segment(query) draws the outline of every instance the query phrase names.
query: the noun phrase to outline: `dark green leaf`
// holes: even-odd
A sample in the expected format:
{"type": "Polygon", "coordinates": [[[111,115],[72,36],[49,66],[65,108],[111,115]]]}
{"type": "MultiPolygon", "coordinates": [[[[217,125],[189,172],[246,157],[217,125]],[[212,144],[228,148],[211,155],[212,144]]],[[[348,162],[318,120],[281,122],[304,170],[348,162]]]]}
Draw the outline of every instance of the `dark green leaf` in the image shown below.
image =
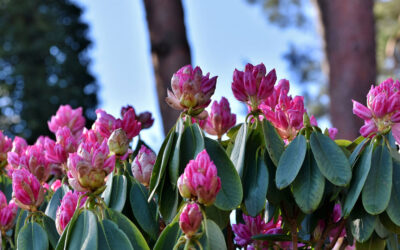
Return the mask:
{"type": "Polygon", "coordinates": [[[96,216],[91,211],[87,210],[83,210],[78,216],[76,221],[70,229],[70,237],[67,236],[66,242],[67,248],[72,250],[81,249],[81,250],[85,249],[90,250],[98,248],[98,239],[97,220],[96,216]]]}
{"type": "Polygon", "coordinates": [[[152,174],[150,182],[150,190],[151,194],[150,197],[153,197],[154,194],[162,180],[164,176],[165,170],[167,166],[168,160],[169,162],[170,153],[174,139],[175,133],[175,127],[173,127],[165,139],[163,143],[157,156],[157,158],[153,168],[152,174]]]}
{"type": "Polygon", "coordinates": [[[222,250],[227,249],[225,240],[224,236],[222,232],[218,226],[214,221],[207,219],[206,222],[207,227],[206,230],[206,234],[208,245],[210,250],[219,249],[217,250],[222,250]]]}
{"type": "Polygon", "coordinates": [[[375,215],[383,212],[387,207],[389,203],[392,187],[392,174],[393,170],[392,161],[388,148],[384,145],[378,145],[374,150],[372,156],[371,167],[362,192],[362,200],[365,210],[369,213],[375,215]]]}
{"type": "Polygon", "coordinates": [[[35,222],[30,222],[28,223],[22,227],[18,235],[17,245],[17,249],[20,250],[45,250],[49,249],[49,244],[48,237],[45,230],[38,224],[35,222]]]}
{"type": "Polygon", "coordinates": [[[171,185],[175,188],[177,184],[177,180],[179,176],[180,170],[180,161],[181,143],[183,135],[184,129],[184,128],[182,120],[181,118],[177,123],[175,134],[174,138],[173,147],[171,150],[171,156],[169,160],[168,167],[168,171],[170,178],[171,185]]]}
{"type": "Polygon", "coordinates": [[[134,182],[131,189],[130,194],[130,201],[133,213],[135,218],[139,224],[142,229],[154,239],[156,240],[159,228],[158,223],[156,216],[157,214],[157,207],[153,200],[147,203],[148,193],[146,188],[142,185],[140,183],[134,182]]]}
{"type": "Polygon", "coordinates": [[[266,146],[268,152],[271,159],[275,166],[278,166],[279,160],[285,148],[285,145],[283,141],[277,132],[275,128],[270,122],[265,119],[264,119],[262,123],[263,129],[263,133],[266,146]]]}
{"type": "Polygon", "coordinates": [[[119,212],[121,212],[124,207],[126,201],[127,195],[127,178],[123,175],[118,175],[111,177],[113,178],[112,183],[112,188],[109,202],[108,207],[113,209],[119,212]]]}
{"type": "Polygon", "coordinates": [[[19,208],[18,210],[16,223],[14,229],[14,241],[17,242],[17,238],[20,230],[24,225],[25,220],[28,214],[29,213],[25,210],[19,208]]]}
{"type": "Polygon", "coordinates": [[[167,184],[163,184],[163,188],[159,197],[159,209],[161,214],[163,218],[166,223],[170,223],[176,215],[180,201],[182,200],[177,188],[174,189],[168,182],[167,184]]]}
{"type": "Polygon", "coordinates": [[[366,143],[370,141],[368,140],[370,139],[366,138],[361,143],[357,145],[353,152],[351,154],[349,158],[349,162],[352,168],[353,168],[358,158],[366,143]]]}
{"type": "Polygon", "coordinates": [[[231,153],[230,158],[240,177],[242,177],[243,173],[245,155],[245,151],[248,131],[246,122],[240,128],[236,136],[233,148],[231,153]]]}
{"type": "Polygon", "coordinates": [[[60,207],[61,201],[64,196],[69,190],[68,186],[66,185],[62,185],[61,187],[56,190],[48,204],[46,210],[45,209],[45,214],[54,220],[56,219],[56,212],[59,205],[60,207]]]}
{"type": "Polygon", "coordinates": [[[353,170],[354,172],[353,177],[351,181],[350,187],[345,200],[343,208],[343,215],[345,218],[350,215],[350,213],[359,197],[368,175],[371,165],[372,154],[373,148],[372,142],[365,150],[362,155],[360,160],[358,161],[353,170]]]}
{"type": "Polygon", "coordinates": [[[130,241],[131,244],[135,250],[148,250],[150,249],[147,244],[145,239],[138,228],[124,215],[123,214],[116,211],[110,210],[112,209],[107,209],[106,212],[107,218],[115,222],[122,231],[123,231],[130,241]]]}
{"type": "Polygon", "coordinates": [[[396,224],[398,226],[400,226],[400,163],[395,160],[393,160],[393,183],[391,196],[389,204],[386,210],[387,213],[392,222],[396,224]]]}
{"type": "Polygon", "coordinates": [[[290,185],[294,180],[299,172],[304,160],[306,152],[307,147],[306,138],[300,134],[288,145],[287,149],[283,153],[279,161],[278,167],[276,173],[276,185],[278,189],[282,189],[290,185]]]}
{"type": "Polygon", "coordinates": [[[219,226],[221,230],[225,228],[228,225],[229,221],[230,211],[224,211],[219,209],[213,205],[205,207],[205,210],[207,218],[212,220],[219,226]]]}
{"type": "Polygon", "coordinates": [[[369,239],[373,232],[377,221],[377,217],[366,213],[364,213],[363,216],[352,221],[351,226],[351,232],[354,237],[357,241],[362,243],[367,241],[369,239]]]}
{"type": "Polygon", "coordinates": [[[380,238],[384,239],[388,237],[390,233],[380,221],[379,216],[376,221],[375,230],[375,231],[380,238]]]}
{"type": "Polygon", "coordinates": [[[359,250],[384,250],[385,248],[385,240],[381,239],[378,235],[374,234],[373,234],[371,238],[367,241],[362,243],[360,242],[356,242],[356,249],[359,250]]]}
{"type": "Polygon", "coordinates": [[[0,189],[6,197],[7,201],[10,201],[12,198],[12,180],[7,175],[3,174],[1,175],[0,176],[0,189]]]}
{"type": "Polygon", "coordinates": [[[242,201],[243,195],[242,185],[239,176],[234,167],[231,161],[226,154],[222,147],[215,141],[206,137],[205,140],[205,145],[207,152],[217,168],[217,173],[221,180],[221,189],[218,194],[215,201],[214,205],[222,210],[232,210],[239,206],[242,201]]]}
{"type": "Polygon", "coordinates": [[[252,236],[252,239],[256,240],[269,241],[291,241],[292,237],[290,235],[282,234],[258,234],[260,235],[256,235],[252,236]]]}
{"type": "Polygon", "coordinates": [[[58,233],[56,228],[55,221],[51,218],[47,216],[43,216],[43,223],[45,231],[46,231],[47,235],[52,247],[55,248],[60,237],[58,233]]]}
{"type": "Polygon", "coordinates": [[[379,217],[381,223],[389,230],[397,234],[400,234],[400,226],[398,226],[394,223],[393,223],[385,211],[384,213],[380,214],[379,217]]]}
{"type": "Polygon", "coordinates": [[[311,134],[310,143],[313,154],[315,159],[322,174],[332,183],[338,186],[343,186],[348,185],[350,181],[352,176],[351,169],[349,162],[346,156],[339,146],[332,140],[327,136],[320,133],[315,132],[311,134]]]}
{"type": "Polygon", "coordinates": [[[117,225],[112,221],[106,219],[98,223],[98,249],[101,250],[113,250],[113,249],[117,250],[121,249],[126,250],[132,249],[133,250],[133,248],[127,236],[123,231],[119,229],[117,225]]]}
{"type": "Polygon", "coordinates": [[[156,250],[172,250],[177,241],[180,235],[180,230],[179,225],[177,221],[170,223],[164,230],[163,230],[156,243],[153,249],[156,250]]]}
{"type": "Polygon", "coordinates": [[[324,193],[325,180],[318,167],[316,162],[310,149],[308,149],[306,155],[304,162],[298,175],[294,181],[292,191],[296,202],[300,208],[304,213],[310,213],[316,210],[321,200],[324,193]]]}

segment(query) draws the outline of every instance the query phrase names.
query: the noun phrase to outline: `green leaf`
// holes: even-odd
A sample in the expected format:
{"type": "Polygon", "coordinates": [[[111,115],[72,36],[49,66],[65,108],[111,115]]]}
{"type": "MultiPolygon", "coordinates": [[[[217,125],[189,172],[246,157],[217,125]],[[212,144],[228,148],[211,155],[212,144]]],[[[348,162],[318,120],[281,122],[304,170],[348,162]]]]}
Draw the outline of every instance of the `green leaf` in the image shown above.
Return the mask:
{"type": "Polygon", "coordinates": [[[206,232],[209,249],[214,250],[212,249],[217,249],[222,250],[227,249],[225,240],[224,236],[222,232],[218,226],[214,221],[207,219],[206,221],[207,227],[206,232]]]}
{"type": "Polygon", "coordinates": [[[43,216],[43,222],[44,228],[46,232],[52,247],[55,248],[60,237],[58,233],[56,228],[55,221],[51,218],[47,216],[43,216]]]}
{"type": "Polygon", "coordinates": [[[14,241],[17,242],[17,238],[20,230],[24,225],[25,220],[28,214],[29,213],[25,210],[18,208],[17,218],[16,223],[14,229],[14,241]]]}
{"type": "Polygon", "coordinates": [[[206,206],[205,209],[206,214],[207,218],[212,220],[218,225],[221,230],[225,228],[228,224],[229,223],[230,215],[231,211],[224,211],[217,208],[216,206],[212,205],[210,206],[206,206]]]}
{"type": "Polygon", "coordinates": [[[360,155],[361,152],[367,142],[369,142],[369,141],[368,137],[361,142],[361,143],[357,145],[353,152],[351,154],[349,158],[349,162],[352,168],[353,168],[356,162],[356,161],[360,155]]]}
{"type": "Polygon", "coordinates": [[[394,223],[393,223],[385,211],[384,213],[380,214],[379,217],[380,220],[383,225],[389,230],[397,234],[400,234],[400,226],[398,226],[394,223]]]}
{"type": "Polygon", "coordinates": [[[379,216],[377,220],[376,219],[375,231],[380,238],[384,239],[388,237],[390,233],[380,221],[379,216]]]}
{"type": "Polygon", "coordinates": [[[396,224],[398,226],[400,226],[400,174],[400,163],[395,160],[393,160],[393,183],[391,196],[390,201],[386,210],[387,213],[392,222],[396,224]]]}
{"type": "Polygon", "coordinates": [[[21,229],[18,235],[17,245],[17,249],[20,250],[45,250],[49,249],[49,243],[48,238],[46,232],[40,225],[35,222],[29,222],[23,226],[21,229]]]}
{"type": "Polygon", "coordinates": [[[151,193],[149,198],[152,198],[160,183],[164,176],[165,171],[170,155],[170,153],[174,139],[175,134],[174,129],[175,131],[175,127],[173,127],[165,139],[161,147],[154,165],[150,182],[150,191],[151,193]]]}
{"type": "Polygon", "coordinates": [[[350,226],[351,228],[351,232],[354,237],[357,241],[362,243],[367,241],[373,233],[375,226],[377,222],[377,217],[366,213],[364,211],[364,213],[361,217],[354,220],[352,222],[350,226]]]}
{"type": "Polygon", "coordinates": [[[359,197],[366,180],[371,167],[371,163],[373,148],[372,142],[365,150],[362,155],[360,160],[356,163],[355,169],[353,169],[354,174],[350,184],[350,187],[345,200],[343,207],[343,215],[346,219],[349,215],[359,197]]]}
{"type": "Polygon", "coordinates": [[[263,133],[266,146],[269,155],[271,159],[275,166],[278,166],[280,157],[284,151],[285,147],[285,144],[277,132],[275,128],[270,122],[265,119],[264,119],[262,123],[263,129],[263,133]]]}
{"type": "Polygon", "coordinates": [[[343,139],[337,139],[333,141],[340,147],[347,147],[352,144],[352,141],[347,140],[343,139]]]}
{"type": "Polygon", "coordinates": [[[383,212],[387,207],[389,203],[392,187],[392,174],[393,170],[392,163],[392,158],[390,157],[390,153],[388,149],[385,145],[379,145],[374,149],[372,156],[371,167],[362,192],[362,202],[366,211],[371,214],[375,215],[383,212]]]}
{"type": "Polygon", "coordinates": [[[180,161],[181,143],[183,135],[184,129],[182,119],[179,119],[179,120],[176,127],[173,145],[175,146],[171,149],[171,156],[169,160],[168,167],[168,171],[170,178],[171,185],[175,188],[177,184],[177,180],[179,176],[180,170],[180,161]]]}
{"type": "Polygon", "coordinates": [[[135,218],[141,227],[146,233],[150,235],[152,239],[156,239],[158,233],[159,227],[158,222],[156,217],[157,213],[157,207],[153,200],[147,203],[148,194],[148,190],[144,186],[137,182],[133,182],[130,194],[130,201],[133,213],[135,218]]]}
{"type": "Polygon", "coordinates": [[[399,243],[398,236],[396,234],[392,233],[391,233],[386,241],[387,246],[386,246],[388,250],[398,250],[400,248],[399,243]]]}
{"type": "Polygon", "coordinates": [[[217,195],[214,205],[222,210],[232,210],[239,206],[242,201],[243,195],[242,185],[240,178],[233,165],[231,161],[226,154],[223,148],[215,141],[211,139],[206,137],[205,140],[205,144],[206,150],[209,155],[211,159],[217,167],[217,173],[221,180],[221,189],[217,195]]]}
{"type": "Polygon", "coordinates": [[[243,175],[245,152],[247,137],[248,132],[247,125],[245,122],[240,128],[236,136],[233,148],[231,153],[230,158],[240,177],[244,176],[243,175]]]}
{"type": "Polygon", "coordinates": [[[112,186],[109,204],[108,203],[108,207],[120,212],[121,212],[124,207],[126,201],[127,195],[127,178],[123,175],[117,175],[112,177],[112,186]]]}
{"type": "Polygon", "coordinates": [[[332,183],[338,186],[343,186],[348,185],[350,181],[352,176],[351,169],[349,162],[344,153],[338,145],[331,139],[327,136],[320,133],[315,132],[311,134],[310,143],[311,148],[315,159],[322,174],[332,183]]]}
{"type": "Polygon", "coordinates": [[[156,243],[153,249],[156,250],[169,250],[173,249],[174,246],[178,239],[180,235],[180,230],[179,225],[177,221],[175,221],[170,224],[163,230],[156,243]]]}
{"type": "Polygon", "coordinates": [[[180,201],[182,200],[179,194],[178,193],[178,189],[176,188],[174,189],[168,182],[166,185],[162,184],[163,188],[161,191],[159,198],[159,209],[161,214],[163,218],[166,223],[170,223],[176,215],[180,201]]]}
{"type": "Polygon", "coordinates": [[[13,193],[12,186],[12,180],[7,175],[3,174],[0,177],[0,189],[6,197],[7,201],[10,201],[12,198],[12,191],[13,193]]]}
{"type": "Polygon", "coordinates": [[[246,156],[245,171],[243,177],[243,192],[244,196],[243,201],[245,205],[247,211],[252,217],[256,217],[263,209],[265,204],[265,198],[267,193],[269,177],[267,167],[264,161],[264,156],[260,150],[260,145],[262,142],[262,135],[256,131],[252,131],[247,143],[248,143],[246,150],[246,156]]]}
{"type": "Polygon", "coordinates": [[[359,250],[384,250],[385,248],[385,240],[381,239],[378,235],[374,234],[373,234],[371,238],[367,241],[362,243],[360,242],[356,242],[356,249],[359,250]]]}
{"type": "Polygon", "coordinates": [[[62,185],[61,187],[56,190],[48,204],[46,210],[45,209],[45,214],[54,220],[56,219],[56,212],[59,205],[60,207],[61,201],[64,196],[69,190],[68,186],[66,185],[62,185]]]}
{"type": "Polygon", "coordinates": [[[81,250],[85,249],[89,250],[98,248],[98,237],[97,220],[96,216],[89,210],[83,210],[78,216],[76,221],[70,229],[70,237],[67,236],[66,243],[67,249],[75,250],[76,249],[81,249],[81,250]]]}
{"type": "Polygon", "coordinates": [[[101,250],[123,249],[124,250],[134,249],[131,244],[127,236],[123,231],[119,229],[117,225],[112,221],[106,219],[98,223],[98,249],[101,250]]]}
{"type": "Polygon", "coordinates": [[[108,207],[110,202],[112,190],[112,184],[113,180],[114,172],[112,172],[108,175],[106,183],[106,188],[101,195],[101,196],[108,207]]]}
{"type": "Polygon", "coordinates": [[[325,180],[319,169],[312,153],[308,148],[304,162],[298,175],[294,181],[292,191],[296,202],[302,211],[307,214],[312,212],[317,209],[320,202],[324,194],[325,180]]]}
{"type": "Polygon", "coordinates": [[[299,134],[288,146],[286,150],[283,153],[279,161],[278,167],[276,173],[276,185],[278,189],[282,189],[290,185],[294,180],[299,172],[304,160],[306,153],[307,145],[305,137],[303,135],[299,134]]]}
{"type": "Polygon", "coordinates": [[[123,231],[130,241],[131,244],[135,250],[148,250],[150,249],[145,239],[138,228],[129,220],[126,216],[119,212],[111,210],[112,209],[107,209],[106,212],[107,218],[111,220],[117,224],[119,228],[119,229],[123,231]]]}

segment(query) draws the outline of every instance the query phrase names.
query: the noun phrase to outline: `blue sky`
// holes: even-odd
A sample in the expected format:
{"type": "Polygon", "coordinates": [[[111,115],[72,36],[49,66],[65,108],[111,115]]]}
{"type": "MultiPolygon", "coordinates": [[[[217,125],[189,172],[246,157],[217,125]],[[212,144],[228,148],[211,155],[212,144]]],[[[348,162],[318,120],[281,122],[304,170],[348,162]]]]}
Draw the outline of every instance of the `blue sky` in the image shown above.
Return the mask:
{"type": "MultiPolygon", "coordinates": [[[[242,112],[243,106],[235,100],[230,88],[233,70],[237,68],[242,70],[246,62],[256,64],[263,62],[269,70],[273,68],[277,70],[278,78],[285,78],[294,81],[283,55],[287,50],[290,42],[320,45],[320,40],[315,28],[307,32],[290,29],[281,29],[273,25],[269,24],[260,6],[248,4],[245,0],[204,0],[200,1],[184,0],[185,22],[189,41],[191,48],[193,65],[200,65],[204,72],[210,72],[211,76],[218,75],[217,89],[213,99],[218,101],[223,95],[230,100],[232,111],[236,113],[242,112]]],[[[162,141],[161,117],[158,110],[150,51],[149,37],[145,17],[144,7],[141,0],[98,1],[86,0],[76,0],[85,10],[83,18],[90,26],[89,36],[94,42],[89,54],[92,59],[91,70],[96,76],[101,88],[99,94],[101,108],[118,117],[121,106],[132,104],[138,112],[151,111],[156,119],[154,125],[151,129],[143,131],[143,137],[154,149],[158,149],[162,141]]],[[[315,19],[315,12],[311,7],[306,9],[311,20],[315,19]]],[[[293,86],[291,90],[292,95],[300,94],[299,89],[293,86]]],[[[243,119],[239,115],[238,122],[243,119]]]]}

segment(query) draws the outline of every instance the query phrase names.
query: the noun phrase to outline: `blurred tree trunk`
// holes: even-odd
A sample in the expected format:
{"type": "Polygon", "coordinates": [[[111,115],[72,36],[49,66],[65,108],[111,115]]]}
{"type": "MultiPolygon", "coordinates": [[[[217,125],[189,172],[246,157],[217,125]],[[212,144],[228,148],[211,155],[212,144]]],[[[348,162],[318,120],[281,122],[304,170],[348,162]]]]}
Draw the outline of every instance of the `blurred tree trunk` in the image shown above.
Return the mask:
{"type": "Polygon", "coordinates": [[[167,95],[167,88],[170,87],[170,81],[173,73],[183,66],[191,63],[190,48],[187,40],[184,19],[184,15],[181,0],[144,0],[148,27],[150,36],[152,57],[153,64],[160,110],[163,121],[164,133],[167,134],[169,130],[175,123],[179,113],[170,107],[164,102],[167,95]]]}
{"type": "Polygon", "coordinates": [[[371,85],[375,82],[376,76],[375,27],[373,11],[373,0],[316,0],[323,28],[323,34],[325,42],[325,47],[329,69],[329,81],[330,107],[331,119],[334,127],[338,128],[340,138],[353,139],[359,135],[359,129],[362,124],[362,120],[352,114],[352,99],[365,103],[366,99],[366,95],[371,85]]]}

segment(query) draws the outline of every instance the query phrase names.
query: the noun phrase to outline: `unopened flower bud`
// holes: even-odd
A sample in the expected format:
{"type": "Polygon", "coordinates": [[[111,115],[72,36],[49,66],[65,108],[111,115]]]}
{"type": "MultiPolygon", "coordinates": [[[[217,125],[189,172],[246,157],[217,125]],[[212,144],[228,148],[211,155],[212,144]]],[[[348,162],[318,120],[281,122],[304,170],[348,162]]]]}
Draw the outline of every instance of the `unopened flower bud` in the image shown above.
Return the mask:
{"type": "Polygon", "coordinates": [[[190,203],[186,204],[180,216],[179,221],[180,228],[187,238],[191,238],[198,230],[200,228],[201,224],[203,218],[202,213],[199,207],[196,203],[190,203]]]}
{"type": "Polygon", "coordinates": [[[111,152],[117,155],[123,155],[127,152],[129,145],[129,140],[125,132],[122,128],[121,128],[114,130],[114,131],[111,135],[108,140],[108,145],[110,152],[111,152]]]}
{"type": "Polygon", "coordinates": [[[8,205],[5,195],[0,190],[0,229],[1,233],[0,234],[4,234],[10,229],[11,229],[14,224],[14,220],[16,216],[18,208],[18,206],[12,200],[8,205]]]}
{"type": "MultiPolygon", "coordinates": [[[[56,216],[56,226],[57,232],[61,235],[75,212],[80,196],[84,193],[73,191],[68,191],[68,192],[63,198],[60,205],[57,209],[56,216]]],[[[87,197],[83,197],[81,200],[79,208],[80,207],[82,207],[86,201],[87,197]]]]}
{"type": "Polygon", "coordinates": [[[135,179],[136,179],[142,184],[145,186],[148,186],[153,169],[156,160],[156,156],[153,151],[146,147],[147,146],[142,145],[137,155],[133,161],[131,167],[132,173],[135,179]]]}
{"type": "Polygon", "coordinates": [[[13,193],[13,197],[15,201],[20,208],[32,211],[36,211],[43,201],[44,197],[44,191],[42,186],[38,180],[35,176],[25,169],[18,169],[13,171],[12,180],[13,193]]]}

